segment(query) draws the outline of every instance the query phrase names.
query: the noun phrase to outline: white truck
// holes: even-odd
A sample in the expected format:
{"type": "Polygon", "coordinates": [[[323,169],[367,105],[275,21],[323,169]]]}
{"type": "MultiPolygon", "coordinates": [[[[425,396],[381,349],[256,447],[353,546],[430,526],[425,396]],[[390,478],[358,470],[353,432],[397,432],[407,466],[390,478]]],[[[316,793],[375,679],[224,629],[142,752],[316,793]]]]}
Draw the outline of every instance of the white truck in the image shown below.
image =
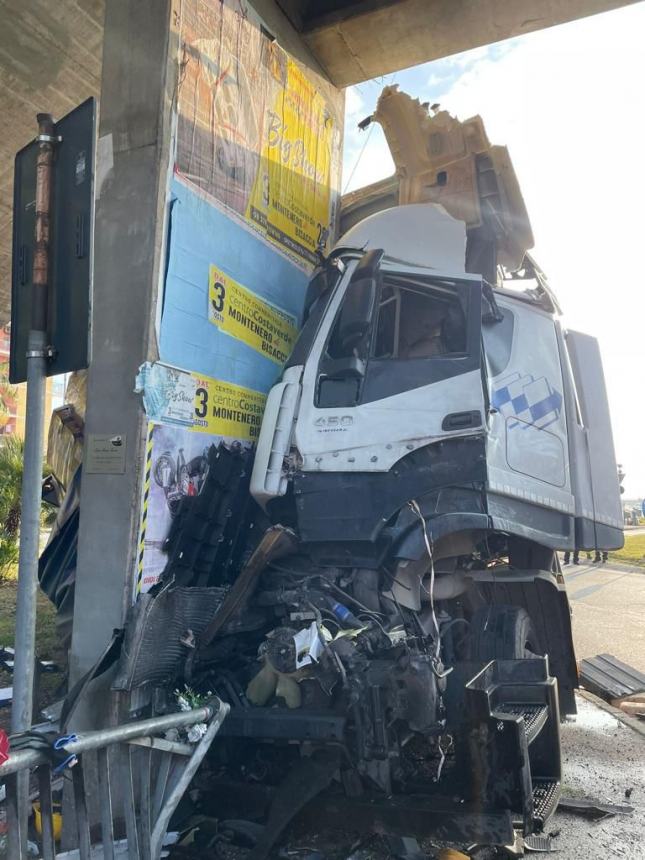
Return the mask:
{"type": "Polygon", "coordinates": [[[561,327],[557,301],[527,250],[532,244],[530,225],[506,149],[490,146],[478,117],[461,123],[388,87],[375,114],[386,130],[397,168],[395,176],[345,198],[341,214],[341,239],[310,278],[302,331],[281,377],[268,396],[255,458],[248,493],[249,452],[223,444],[206,452],[199,493],[183,499],[167,541],[168,561],[159,585],[136,602],[127,624],[114,688],[135,693],[131,707],[156,707],[184,682],[199,695],[216,694],[230,705],[209,772],[214,808],[231,820],[266,815],[266,824],[249,857],[266,857],[292,817],[307,806],[317,826],[428,836],[455,844],[510,845],[534,838],[558,803],[561,782],[560,715],[575,713],[576,670],[569,605],[556,551],[620,547],[623,523],[609,412],[596,340],[561,327]]]}
{"type": "Polygon", "coordinates": [[[290,528],[298,539],[291,554],[266,566],[252,604],[270,613],[260,645],[261,668],[246,668],[246,708],[233,708],[229,733],[251,740],[282,739],[309,755],[316,746],[340,745],[356,782],[345,781],[347,816],[369,814],[391,824],[403,796],[410,828],[422,819],[442,837],[503,844],[516,829],[526,837],[540,829],[557,804],[561,776],[559,729],[560,714],[574,714],[577,678],[568,601],[556,550],[620,548],[623,523],[608,406],[598,345],[592,337],[562,328],[558,304],[542,273],[526,252],[533,239],[507,151],[489,145],[478,117],[463,124],[388,87],[374,117],[383,123],[397,166],[397,176],[350,196],[343,208],[344,235],[311,278],[303,329],[280,380],[269,393],[251,481],[251,492],[275,524],[290,528]]]}

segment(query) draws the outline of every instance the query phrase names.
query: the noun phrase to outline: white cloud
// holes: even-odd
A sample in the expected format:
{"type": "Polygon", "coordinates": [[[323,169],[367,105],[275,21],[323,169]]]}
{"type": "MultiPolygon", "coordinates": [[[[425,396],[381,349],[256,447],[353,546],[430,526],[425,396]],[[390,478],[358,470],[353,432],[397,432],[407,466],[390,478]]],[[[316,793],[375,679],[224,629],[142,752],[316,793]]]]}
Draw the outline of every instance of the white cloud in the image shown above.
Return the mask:
{"type": "Polygon", "coordinates": [[[441,74],[436,72],[432,72],[428,79],[426,83],[426,87],[430,89],[434,89],[438,87],[445,87],[447,83],[447,74],[441,74]]]}
{"type": "MultiPolygon", "coordinates": [[[[645,61],[642,36],[645,31],[645,3],[636,5],[534,34],[491,49],[477,49],[450,61],[459,78],[441,95],[441,106],[462,118],[480,113],[492,142],[508,145],[533,225],[536,243],[535,254],[561,301],[567,324],[600,337],[612,410],[617,457],[625,464],[627,496],[645,495],[645,459],[641,432],[645,424],[645,399],[641,377],[645,369],[645,286],[640,256],[645,218],[645,160],[642,154],[645,126],[642,102],[645,61]]],[[[375,130],[352,178],[351,189],[372,182],[393,172],[384,139],[375,130]]],[[[353,167],[364,138],[347,128],[346,158],[353,167]]],[[[419,75],[418,90],[409,93],[424,101],[436,64],[428,64],[419,75]]]]}

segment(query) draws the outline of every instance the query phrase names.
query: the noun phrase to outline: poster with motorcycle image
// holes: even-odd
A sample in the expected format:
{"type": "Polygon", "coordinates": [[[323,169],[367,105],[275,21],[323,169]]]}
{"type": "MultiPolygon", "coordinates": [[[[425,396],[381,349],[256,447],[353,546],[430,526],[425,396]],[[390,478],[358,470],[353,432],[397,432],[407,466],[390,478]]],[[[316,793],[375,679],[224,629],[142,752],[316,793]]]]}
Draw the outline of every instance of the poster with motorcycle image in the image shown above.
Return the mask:
{"type": "MultiPolygon", "coordinates": [[[[233,443],[237,441],[227,437],[196,432],[192,428],[150,423],[148,439],[149,450],[147,462],[146,479],[147,488],[144,494],[144,509],[142,513],[142,527],[140,537],[136,593],[145,593],[157,583],[168,559],[162,548],[181,500],[184,496],[198,495],[206,475],[208,449],[222,441],[233,443]]],[[[238,443],[248,447],[250,442],[246,440],[238,443]]]]}
{"type": "Polygon", "coordinates": [[[233,384],[170,367],[159,363],[147,363],[141,367],[137,379],[137,390],[143,394],[143,402],[149,421],[146,448],[146,460],[135,583],[135,597],[150,590],[158,581],[166,563],[164,544],[182,498],[199,494],[206,475],[208,450],[223,441],[227,444],[251,447],[259,432],[266,395],[233,384]]]}

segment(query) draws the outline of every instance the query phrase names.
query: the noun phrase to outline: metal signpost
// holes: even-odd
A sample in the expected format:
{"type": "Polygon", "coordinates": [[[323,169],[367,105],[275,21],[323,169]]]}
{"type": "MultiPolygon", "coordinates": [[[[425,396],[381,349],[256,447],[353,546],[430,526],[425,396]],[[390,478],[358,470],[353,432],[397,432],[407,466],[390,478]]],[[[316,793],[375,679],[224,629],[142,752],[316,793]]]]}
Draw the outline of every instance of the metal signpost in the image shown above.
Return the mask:
{"type": "MultiPolygon", "coordinates": [[[[24,460],[23,466],[12,719],[13,733],[31,729],[33,715],[36,611],[44,436],[45,385],[47,376],[87,367],[88,361],[92,221],[93,213],[93,170],[95,127],[95,104],[92,98],[56,124],[49,114],[38,114],[38,138],[17,154],[15,169],[10,376],[11,383],[27,381],[24,460]]],[[[26,793],[28,774],[24,772],[19,792],[26,793]]]]}
{"type": "MultiPolygon", "coordinates": [[[[49,350],[46,363],[46,376],[52,376],[87,367],[89,358],[90,289],[92,270],[93,171],[95,144],[95,99],[89,99],[54,124],[51,144],[53,148],[50,181],[48,274],[45,311],[49,350]]],[[[12,282],[10,380],[13,385],[27,380],[27,356],[34,282],[36,211],[37,157],[42,141],[34,140],[16,154],[14,177],[13,261],[12,282]]]]}
{"type": "Polygon", "coordinates": [[[51,177],[55,137],[52,117],[47,114],[38,114],[38,152],[36,172],[35,225],[35,252],[33,258],[33,282],[30,327],[26,354],[27,374],[27,392],[24,461],[22,486],[18,589],[16,617],[15,654],[15,675],[13,693],[12,730],[16,732],[30,728],[33,706],[33,667],[35,640],[37,570],[40,523],[44,420],[47,343],[47,305],[50,237],[49,222],[51,195],[51,177]]]}

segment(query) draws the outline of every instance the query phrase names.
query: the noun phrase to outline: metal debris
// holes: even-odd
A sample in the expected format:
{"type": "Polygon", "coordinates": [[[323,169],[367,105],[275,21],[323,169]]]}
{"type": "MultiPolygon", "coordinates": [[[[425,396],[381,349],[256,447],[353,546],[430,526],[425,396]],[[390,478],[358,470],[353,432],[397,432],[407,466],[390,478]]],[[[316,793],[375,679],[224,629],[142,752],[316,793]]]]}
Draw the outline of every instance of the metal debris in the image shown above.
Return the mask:
{"type": "Polygon", "coordinates": [[[385,838],[392,857],[401,858],[401,860],[424,860],[428,856],[422,850],[418,842],[414,837],[390,835],[388,834],[385,838]]]}
{"type": "Polygon", "coordinates": [[[594,819],[600,819],[608,816],[623,815],[631,815],[634,811],[634,807],[626,804],[612,804],[588,798],[561,797],[557,809],[584,815],[594,819]]]}
{"type": "Polygon", "coordinates": [[[609,654],[602,654],[594,657],[580,660],[579,673],[581,685],[591,692],[606,700],[612,700],[619,699],[645,691],[645,675],[634,668],[626,664],[609,654]]]}
{"type": "Polygon", "coordinates": [[[553,846],[551,839],[548,836],[535,834],[526,837],[524,840],[524,847],[527,852],[546,853],[550,853],[556,851],[553,846]]]}

